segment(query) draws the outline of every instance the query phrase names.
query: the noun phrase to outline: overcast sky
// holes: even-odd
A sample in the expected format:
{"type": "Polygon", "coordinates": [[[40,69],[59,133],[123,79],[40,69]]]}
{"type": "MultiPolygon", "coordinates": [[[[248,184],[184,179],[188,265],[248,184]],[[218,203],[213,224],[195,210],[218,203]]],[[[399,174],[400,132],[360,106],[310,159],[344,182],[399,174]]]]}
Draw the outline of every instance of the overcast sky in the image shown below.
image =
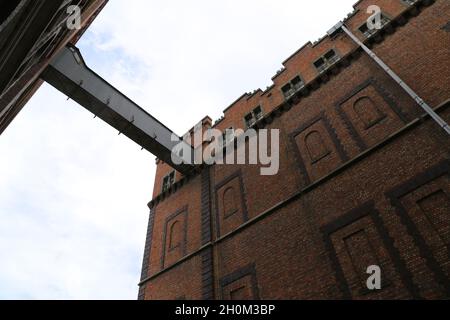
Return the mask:
{"type": "MultiPolygon", "coordinates": [[[[154,157],[105,124],[49,86],[44,85],[0,139],[0,299],[136,299],[148,216],[147,204],[151,199],[155,169],[154,157]]],[[[187,1],[111,0],[107,6],[78,44],[88,65],[177,133],[181,135],[207,114],[216,120],[227,106],[245,92],[271,85],[270,80],[286,58],[308,41],[315,41],[351,10],[355,0],[317,0],[313,1],[285,0],[234,0],[222,1],[200,0],[187,1]]]]}

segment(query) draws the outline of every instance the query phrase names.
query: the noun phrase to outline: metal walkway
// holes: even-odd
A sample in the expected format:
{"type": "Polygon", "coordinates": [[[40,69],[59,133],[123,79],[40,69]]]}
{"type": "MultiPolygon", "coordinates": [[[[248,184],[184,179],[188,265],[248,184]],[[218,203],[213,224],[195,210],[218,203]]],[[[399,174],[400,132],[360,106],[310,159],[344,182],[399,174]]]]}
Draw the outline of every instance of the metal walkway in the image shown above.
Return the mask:
{"type": "MultiPolygon", "coordinates": [[[[176,144],[185,143],[177,136],[178,141],[172,141],[173,132],[98,75],[87,67],[78,48],[69,45],[62,52],[42,74],[41,78],[79,104],[132,140],[178,171],[184,174],[190,174],[195,168],[193,158],[194,153],[191,152],[192,158],[185,164],[177,165],[172,160],[172,151],[176,144]]],[[[188,146],[188,150],[193,147],[188,146]]]]}

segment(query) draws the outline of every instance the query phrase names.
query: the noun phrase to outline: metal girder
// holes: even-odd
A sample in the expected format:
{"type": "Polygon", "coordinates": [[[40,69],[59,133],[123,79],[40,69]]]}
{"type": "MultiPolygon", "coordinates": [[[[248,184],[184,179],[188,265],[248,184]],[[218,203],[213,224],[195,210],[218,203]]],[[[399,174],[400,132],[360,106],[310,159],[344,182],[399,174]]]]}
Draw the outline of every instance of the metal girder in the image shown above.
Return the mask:
{"type": "MultiPolygon", "coordinates": [[[[195,168],[193,160],[194,152],[190,152],[192,156],[188,164],[177,164],[172,161],[172,151],[176,145],[184,142],[169,129],[139,106],[86,66],[79,49],[73,46],[67,46],[54,60],[40,77],[48,83],[75,101],[101,119],[138,144],[181,173],[189,175],[195,168]],[[172,141],[175,136],[177,141],[172,141]]],[[[193,149],[190,145],[183,150],[193,149]]],[[[174,162],[181,163],[181,160],[174,162]]]]}

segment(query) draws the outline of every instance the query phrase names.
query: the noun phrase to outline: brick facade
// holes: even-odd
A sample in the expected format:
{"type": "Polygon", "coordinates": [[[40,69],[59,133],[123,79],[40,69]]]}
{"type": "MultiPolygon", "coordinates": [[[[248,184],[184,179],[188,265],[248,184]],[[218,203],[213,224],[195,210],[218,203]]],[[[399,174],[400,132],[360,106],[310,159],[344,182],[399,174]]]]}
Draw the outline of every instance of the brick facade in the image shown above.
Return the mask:
{"type": "MultiPolygon", "coordinates": [[[[266,90],[243,95],[224,112],[224,117],[213,126],[218,129],[245,128],[243,117],[259,105],[265,116],[254,128],[280,129],[280,173],[275,176],[261,176],[258,165],[217,165],[205,168],[197,175],[185,177],[177,173],[177,183],[161,194],[162,179],[172,168],[159,161],[146,245],[139,299],[152,299],[441,299],[450,297],[450,144],[447,136],[394,81],[342,33],[333,38],[327,36],[315,43],[308,43],[283,63],[285,68],[273,78],[274,85],[266,90]],[[365,269],[372,264],[380,265],[383,273],[383,290],[370,292],[365,285],[365,269]],[[324,73],[318,73],[313,63],[332,48],[341,59],[324,73]],[[299,74],[306,85],[287,99],[281,88],[299,74]]],[[[450,122],[450,40],[448,31],[450,4],[449,0],[419,1],[410,6],[404,0],[360,0],[345,24],[359,37],[446,120],[450,122]],[[366,7],[377,3],[391,22],[374,37],[367,39],[358,30],[367,18],[366,7]]],[[[204,126],[212,126],[210,119],[205,117],[204,126]]]]}

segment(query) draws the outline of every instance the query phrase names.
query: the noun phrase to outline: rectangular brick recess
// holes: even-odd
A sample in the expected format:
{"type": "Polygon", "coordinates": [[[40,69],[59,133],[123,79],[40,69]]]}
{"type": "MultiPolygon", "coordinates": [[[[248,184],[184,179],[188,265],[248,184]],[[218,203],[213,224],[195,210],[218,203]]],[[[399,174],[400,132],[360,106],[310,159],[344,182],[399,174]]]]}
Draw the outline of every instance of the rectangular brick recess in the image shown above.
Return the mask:
{"type": "MultiPolygon", "coordinates": [[[[171,189],[161,194],[161,179],[173,169],[159,160],[157,170],[142,271],[139,298],[146,299],[300,299],[450,299],[450,260],[447,204],[449,185],[450,142],[448,137],[386,73],[341,33],[331,38],[327,36],[316,43],[308,43],[282,63],[285,68],[276,75],[270,88],[243,95],[226,110],[223,118],[212,127],[220,129],[244,127],[243,117],[260,105],[265,116],[254,128],[280,129],[280,173],[276,176],[261,176],[258,165],[219,165],[202,168],[197,174],[187,177],[177,173],[177,182],[171,189]],[[180,209],[188,207],[186,235],[175,235],[186,242],[183,249],[163,264],[165,231],[167,218],[180,209]],[[381,292],[371,293],[361,288],[360,272],[362,264],[379,262],[386,271],[387,285],[381,292]],[[314,67],[313,62],[333,48],[342,59],[320,75],[314,67]],[[280,88],[300,74],[306,86],[286,100],[280,88]],[[234,188],[234,208],[223,204],[227,188],[234,188]],[[318,149],[310,148],[306,139],[315,130],[313,137],[325,145],[318,149]],[[370,114],[358,109],[361,100],[372,109],[370,114]]],[[[450,71],[448,30],[449,0],[419,1],[408,7],[402,0],[361,0],[355,6],[355,11],[345,23],[361,39],[449,123],[450,119],[450,71]],[[357,30],[367,18],[366,10],[369,5],[379,5],[392,22],[369,41],[357,30]]]]}

